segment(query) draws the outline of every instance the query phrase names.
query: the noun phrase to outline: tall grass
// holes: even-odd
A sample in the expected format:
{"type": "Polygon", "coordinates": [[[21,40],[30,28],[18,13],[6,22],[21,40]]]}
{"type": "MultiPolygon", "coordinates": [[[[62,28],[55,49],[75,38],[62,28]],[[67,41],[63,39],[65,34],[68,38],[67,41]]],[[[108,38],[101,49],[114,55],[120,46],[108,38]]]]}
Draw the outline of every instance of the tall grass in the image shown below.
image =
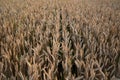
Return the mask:
{"type": "Polygon", "coordinates": [[[120,4],[120,0],[90,0],[92,1],[86,0],[0,0],[0,80],[110,80],[113,76],[120,77],[120,4]]]}

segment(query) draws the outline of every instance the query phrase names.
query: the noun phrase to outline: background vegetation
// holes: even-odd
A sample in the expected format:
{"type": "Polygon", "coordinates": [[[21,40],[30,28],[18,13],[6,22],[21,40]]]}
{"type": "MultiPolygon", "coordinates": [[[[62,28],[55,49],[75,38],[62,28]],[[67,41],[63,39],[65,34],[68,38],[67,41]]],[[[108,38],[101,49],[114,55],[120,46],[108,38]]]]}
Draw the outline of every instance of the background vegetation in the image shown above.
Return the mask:
{"type": "Polygon", "coordinates": [[[120,77],[120,58],[119,60],[120,54],[120,0],[0,0],[0,80],[110,80],[113,76],[120,77]]]}

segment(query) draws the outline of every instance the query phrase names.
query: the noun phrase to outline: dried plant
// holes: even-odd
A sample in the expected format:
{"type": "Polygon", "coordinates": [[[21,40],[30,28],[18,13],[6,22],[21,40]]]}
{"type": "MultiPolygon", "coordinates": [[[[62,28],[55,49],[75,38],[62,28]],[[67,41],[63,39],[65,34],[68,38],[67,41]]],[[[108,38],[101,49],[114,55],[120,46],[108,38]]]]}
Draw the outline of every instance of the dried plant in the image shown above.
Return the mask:
{"type": "Polygon", "coordinates": [[[86,0],[0,0],[0,80],[112,80],[112,77],[115,76],[120,79],[120,0],[90,0],[92,1],[86,0]]]}

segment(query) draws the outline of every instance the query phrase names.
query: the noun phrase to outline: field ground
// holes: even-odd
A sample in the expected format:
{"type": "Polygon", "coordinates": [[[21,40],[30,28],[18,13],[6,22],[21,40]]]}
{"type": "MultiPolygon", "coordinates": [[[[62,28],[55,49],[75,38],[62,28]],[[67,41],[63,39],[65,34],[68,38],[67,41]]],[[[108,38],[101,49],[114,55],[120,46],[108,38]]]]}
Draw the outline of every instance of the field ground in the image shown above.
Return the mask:
{"type": "Polygon", "coordinates": [[[0,0],[0,80],[115,80],[120,79],[120,0],[0,0]]]}

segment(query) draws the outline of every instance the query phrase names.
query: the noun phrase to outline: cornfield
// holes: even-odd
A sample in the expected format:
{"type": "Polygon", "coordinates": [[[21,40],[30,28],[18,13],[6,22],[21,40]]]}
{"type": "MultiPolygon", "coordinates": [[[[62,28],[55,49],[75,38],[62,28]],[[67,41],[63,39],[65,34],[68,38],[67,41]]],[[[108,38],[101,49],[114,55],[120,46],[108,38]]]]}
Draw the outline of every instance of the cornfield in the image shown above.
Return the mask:
{"type": "Polygon", "coordinates": [[[111,78],[113,77],[120,78],[120,0],[0,0],[0,80],[116,80],[111,78]]]}

